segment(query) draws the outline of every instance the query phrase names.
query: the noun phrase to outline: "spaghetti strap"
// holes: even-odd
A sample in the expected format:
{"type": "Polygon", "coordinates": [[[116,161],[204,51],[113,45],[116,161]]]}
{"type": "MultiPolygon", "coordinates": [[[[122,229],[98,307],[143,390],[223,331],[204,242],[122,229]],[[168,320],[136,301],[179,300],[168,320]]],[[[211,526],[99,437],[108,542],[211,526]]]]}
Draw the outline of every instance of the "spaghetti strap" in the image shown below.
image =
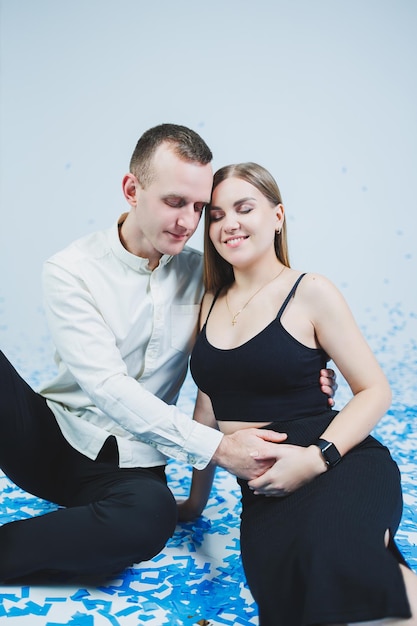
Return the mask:
{"type": "Polygon", "coordinates": [[[301,279],[306,275],[306,273],[302,273],[298,278],[283,303],[277,315],[277,320],[281,320],[280,319],[284,311],[290,300],[294,295],[299,283],[300,283],[301,279]]]}
{"type": "Polygon", "coordinates": [[[202,328],[204,328],[206,325],[209,317],[211,313],[215,303],[222,289],[223,288],[219,288],[215,294],[209,310],[205,320],[202,328]]]}

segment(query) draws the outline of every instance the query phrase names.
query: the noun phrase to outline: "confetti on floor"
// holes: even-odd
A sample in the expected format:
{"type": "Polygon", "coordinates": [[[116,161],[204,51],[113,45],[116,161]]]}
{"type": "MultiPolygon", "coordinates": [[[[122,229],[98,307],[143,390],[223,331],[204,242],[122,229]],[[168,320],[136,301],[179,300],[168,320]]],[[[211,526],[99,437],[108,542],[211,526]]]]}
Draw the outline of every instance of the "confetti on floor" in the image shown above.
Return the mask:
{"type": "MultiPolygon", "coordinates": [[[[60,581],[19,586],[0,586],[0,619],[12,626],[206,626],[256,626],[258,622],[256,606],[246,585],[239,554],[239,490],[233,477],[223,470],[218,470],[210,499],[203,516],[194,523],[180,524],[165,549],[151,561],[135,565],[122,573],[119,578],[92,583],[87,580],[71,584],[60,581]]],[[[417,447],[417,394],[417,346],[411,343],[405,358],[398,359],[389,349],[390,342],[382,341],[377,355],[385,364],[394,392],[393,406],[374,432],[390,449],[401,470],[404,493],[404,513],[396,539],[407,561],[417,572],[417,460],[415,454],[417,447]]],[[[23,492],[0,474],[0,524],[54,510],[53,505],[23,492]]],[[[185,497],[190,483],[190,469],[170,461],[167,472],[170,486],[177,498],[185,497]]],[[[191,414],[195,390],[191,381],[187,379],[181,401],[181,408],[191,414]]],[[[344,403],[348,393],[339,377],[338,406],[344,403]]]]}

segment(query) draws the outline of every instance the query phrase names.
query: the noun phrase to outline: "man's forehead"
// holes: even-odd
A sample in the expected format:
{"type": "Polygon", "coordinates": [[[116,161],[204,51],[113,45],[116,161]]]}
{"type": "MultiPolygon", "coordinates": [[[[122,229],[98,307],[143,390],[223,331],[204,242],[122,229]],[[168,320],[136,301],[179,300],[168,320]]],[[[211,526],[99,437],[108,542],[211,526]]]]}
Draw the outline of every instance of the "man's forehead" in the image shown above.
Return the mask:
{"type": "Polygon", "coordinates": [[[202,164],[196,161],[195,162],[182,159],[169,150],[155,155],[153,171],[153,183],[158,186],[159,192],[163,195],[170,195],[193,199],[197,194],[199,200],[203,200],[208,203],[211,192],[213,172],[210,164],[202,164]]]}
{"type": "Polygon", "coordinates": [[[197,160],[191,160],[184,157],[177,153],[174,146],[167,144],[161,144],[156,150],[152,159],[152,166],[157,169],[161,169],[165,167],[182,169],[186,169],[195,167],[200,168],[204,168],[209,167],[211,170],[211,165],[210,163],[206,165],[201,163],[197,160]]]}

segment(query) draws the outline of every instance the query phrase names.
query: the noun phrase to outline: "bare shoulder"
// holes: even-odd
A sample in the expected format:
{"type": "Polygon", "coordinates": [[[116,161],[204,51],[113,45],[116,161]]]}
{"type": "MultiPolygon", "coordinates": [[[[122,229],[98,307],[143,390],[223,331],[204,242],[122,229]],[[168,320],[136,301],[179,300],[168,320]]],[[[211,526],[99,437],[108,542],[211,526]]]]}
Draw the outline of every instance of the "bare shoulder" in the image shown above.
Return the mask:
{"type": "Polygon", "coordinates": [[[334,284],[325,276],[321,274],[313,272],[309,272],[311,273],[306,273],[300,283],[300,287],[305,294],[306,295],[317,295],[321,292],[325,293],[328,291],[338,290],[337,289],[334,284]]]}
{"type": "Polygon", "coordinates": [[[320,309],[324,306],[342,306],[346,305],[345,299],[339,290],[332,281],[323,275],[318,273],[311,272],[306,274],[301,281],[297,291],[301,300],[310,307],[315,310],[320,309]]]}

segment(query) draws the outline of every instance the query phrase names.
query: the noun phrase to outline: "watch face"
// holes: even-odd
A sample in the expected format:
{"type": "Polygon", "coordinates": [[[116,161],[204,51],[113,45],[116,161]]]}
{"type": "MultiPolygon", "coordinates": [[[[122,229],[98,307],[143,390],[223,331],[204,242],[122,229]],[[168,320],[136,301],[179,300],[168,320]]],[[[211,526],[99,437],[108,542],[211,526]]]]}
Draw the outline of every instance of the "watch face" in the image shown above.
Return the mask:
{"type": "Polygon", "coordinates": [[[341,460],[341,456],[335,445],[332,443],[322,439],[319,439],[317,445],[319,446],[326,463],[327,463],[329,467],[333,467],[341,460]]]}

